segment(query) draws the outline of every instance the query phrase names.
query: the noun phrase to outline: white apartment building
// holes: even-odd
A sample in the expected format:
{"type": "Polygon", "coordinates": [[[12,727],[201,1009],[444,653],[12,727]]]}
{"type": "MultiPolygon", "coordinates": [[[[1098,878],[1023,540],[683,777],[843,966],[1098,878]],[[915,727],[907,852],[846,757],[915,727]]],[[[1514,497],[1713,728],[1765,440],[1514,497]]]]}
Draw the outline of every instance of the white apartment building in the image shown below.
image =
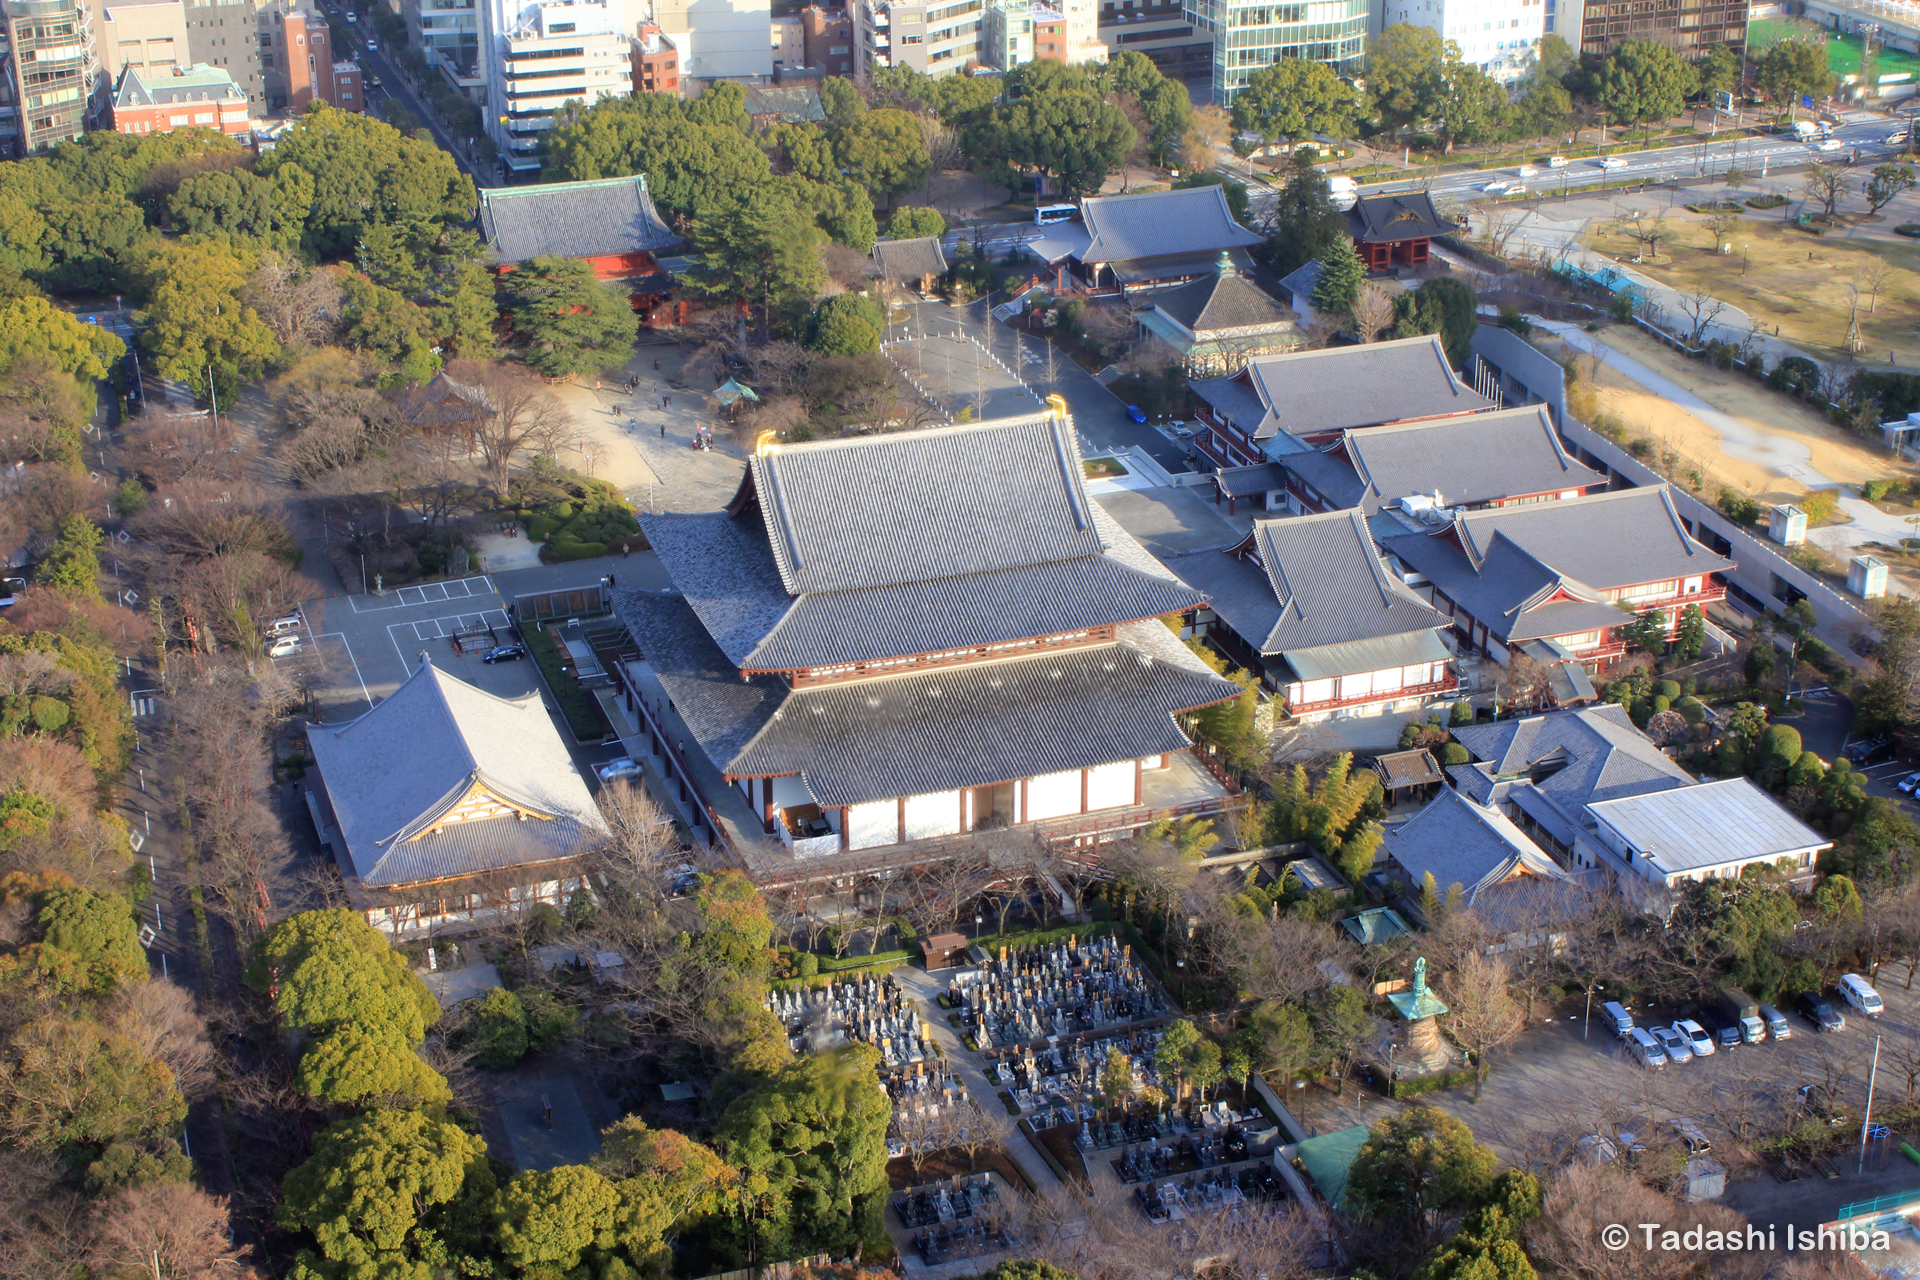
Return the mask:
{"type": "MultiPolygon", "coordinates": [[[[771,76],[773,72],[772,15],[769,0],[654,0],[652,18],[680,52],[682,77],[705,79],[771,76]]],[[[798,65],[788,59],[787,67],[798,65]]]]}
{"type": "Polygon", "coordinates": [[[1003,71],[1039,56],[1035,40],[1036,22],[1062,24],[1065,49],[1050,57],[1072,64],[1107,61],[1108,48],[1101,38],[1097,0],[1060,0],[1052,4],[1033,4],[1028,0],[853,0],[851,7],[859,44],[858,73],[866,77],[873,69],[899,65],[936,77],[976,66],[1003,71]]]}
{"type": "Polygon", "coordinates": [[[468,94],[477,97],[486,87],[486,73],[480,53],[480,8],[474,0],[401,0],[401,14],[414,34],[414,41],[430,65],[437,66],[468,94]]]}
{"type": "Polygon", "coordinates": [[[1527,75],[1537,46],[1547,29],[1545,0],[1385,0],[1382,11],[1384,25],[1404,23],[1431,28],[1458,45],[1462,59],[1508,86],[1527,75]]]}
{"type": "Polygon", "coordinates": [[[541,166],[536,154],[541,134],[551,127],[551,114],[569,100],[593,101],[630,95],[632,88],[632,49],[640,15],[638,7],[621,0],[557,0],[510,9],[511,0],[494,0],[488,11],[487,101],[484,110],[487,126],[510,171],[531,173],[541,166]]]}

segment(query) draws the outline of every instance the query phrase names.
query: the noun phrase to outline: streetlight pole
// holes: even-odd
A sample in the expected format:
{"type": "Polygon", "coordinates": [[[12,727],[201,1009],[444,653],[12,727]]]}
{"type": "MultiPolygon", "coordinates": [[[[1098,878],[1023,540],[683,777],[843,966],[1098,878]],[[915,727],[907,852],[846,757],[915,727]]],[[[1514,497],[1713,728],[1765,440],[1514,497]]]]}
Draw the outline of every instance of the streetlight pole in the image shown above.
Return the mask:
{"type": "Polygon", "coordinates": [[[1586,1010],[1583,1022],[1583,1041],[1588,1038],[1590,1031],[1590,1024],[1591,1004],[1593,995],[1596,990],[1604,990],[1604,984],[1596,982],[1588,986],[1586,992],[1586,1010]]]}
{"type": "Polygon", "coordinates": [[[1871,1111],[1877,1074],[1877,1065],[1881,1044],[1881,1037],[1876,1035],[1875,1051],[1870,1072],[1869,1089],[1861,1133],[1860,1150],[1856,1173],[1862,1172],[1864,1168],[1864,1157],[1867,1138],[1871,1120],[1871,1111]]]}

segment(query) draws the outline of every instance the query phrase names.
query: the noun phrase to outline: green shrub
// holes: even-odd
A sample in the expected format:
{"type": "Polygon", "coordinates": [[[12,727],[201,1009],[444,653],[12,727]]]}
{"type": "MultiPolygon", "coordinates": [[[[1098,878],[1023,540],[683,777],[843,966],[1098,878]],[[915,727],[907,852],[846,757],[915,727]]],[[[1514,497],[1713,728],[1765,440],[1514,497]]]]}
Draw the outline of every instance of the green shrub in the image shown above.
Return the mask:
{"type": "Polygon", "coordinates": [[[1470,725],[1473,721],[1473,710],[1472,703],[1466,700],[1462,700],[1453,704],[1450,712],[1449,725],[1470,725]]]}
{"type": "Polygon", "coordinates": [[[1466,764],[1470,761],[1470,753],[1464,745],[1456,742],[1449,742],[1442,747],[1441,754],[1441,764],[1448,767],[1466,764]]]}
{"type": "Polygon", "coordinates": [[[1651,701],[1651,708],[1650,715],[1656,715],[1670,709],[1673,701],[1667,697],[1657,695],[1651,701]]]}
{"type": "Polygon", "coordinates": [[[482,1066],[499,1069],[516,1065],[528,1052],[526,1010],[518,997],[502,988],[494,988],[485,995],[468,1017],[467,1034],[469,1042],[476,1050],[476,1059],[482,1066]]]}
{"type": "Polygon", "coordinates": [[[795,971],[797,976],[803,979],[811,978],[817,975],[819,971],[819,958],[812,952],[803,952],[798,955],[795,962],[795,971]]]}
{"type": "Polygon", "coordinates": [[[582,1017],[578,1008],[544,991],[530,991],[520,999],[524,1010],[528,1052],[536,1053],[546,1052],[572,1042],[579,1034],[582,1017]]]}
{"type": "Polygon", "coordinates": [[[1862,495],[1866,500],[1875,502],[1885,500],[1892,486],[1892,481],[1884,480],[1867,481],[1862,487],[1862,495]]]}
{"type": "Polygon", "coordinates": [[[1666,698],[1670,704],[1680,699],[1683,695],[1683,690],[1681,684],[1671,679],[1663,679],[1655,683],[1654,690],[1657,696],[1666,698]]]}
{"type": "Polygon", "coordinates": [[[1392,1095],[1396,1098],[1412,1097],[1435,1091],[1472,1085],[1475,1072],[1471,1066],[1424,1076],[1396,1079],[1392,1085],[1392,1095]]]}
{"type": "Polygon", "coordinates": [[[1696,697],[1686,696],[1673,705],[1673,709],[1679,711],[1686,719],[1691,726],[1705,723],[1707,716],[1705,705],[1696,697]]]}
{"type": "Polygon", "coordinates": [[[601,557],[607,554],[607,545],[599,542],[581,542],[561,539],[557,539],[546,544],[542,549],[542,560],[553,562],[562,562],[601,557]]]}

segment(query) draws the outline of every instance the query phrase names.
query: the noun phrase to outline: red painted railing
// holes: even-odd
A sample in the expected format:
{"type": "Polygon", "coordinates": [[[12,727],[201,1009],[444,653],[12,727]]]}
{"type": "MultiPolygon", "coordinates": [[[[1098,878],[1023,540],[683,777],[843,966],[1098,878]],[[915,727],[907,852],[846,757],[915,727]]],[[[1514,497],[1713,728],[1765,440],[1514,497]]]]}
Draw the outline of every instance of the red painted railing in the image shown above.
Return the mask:
{"type": "Polygon", "coordinates": [[[1287,715],[1296,716],[1334,709],[1363,706],[1375,703],[1400,701],[1408,698],[1452,691],[1459,687],[1458,677],[1450,673],[1444,679],[1424,684],[1405,686],[1399,690],[1353,698],[1327,700],[1297,705],[1287,704],[1287,715]]]}

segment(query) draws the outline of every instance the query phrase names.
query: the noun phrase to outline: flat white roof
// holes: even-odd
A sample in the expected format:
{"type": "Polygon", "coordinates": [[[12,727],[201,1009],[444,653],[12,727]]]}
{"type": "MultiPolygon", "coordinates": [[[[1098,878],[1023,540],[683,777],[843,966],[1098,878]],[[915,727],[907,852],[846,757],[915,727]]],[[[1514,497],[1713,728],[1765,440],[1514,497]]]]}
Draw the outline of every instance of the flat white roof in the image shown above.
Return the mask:
{"type": "Polygon", "coordinates": [[[1588,810],[1663,873],[1669,875],[1825,848],[1834,843],[1801,821],[1746,778],[1731,778],[1590,804],[1588,810]]]}

